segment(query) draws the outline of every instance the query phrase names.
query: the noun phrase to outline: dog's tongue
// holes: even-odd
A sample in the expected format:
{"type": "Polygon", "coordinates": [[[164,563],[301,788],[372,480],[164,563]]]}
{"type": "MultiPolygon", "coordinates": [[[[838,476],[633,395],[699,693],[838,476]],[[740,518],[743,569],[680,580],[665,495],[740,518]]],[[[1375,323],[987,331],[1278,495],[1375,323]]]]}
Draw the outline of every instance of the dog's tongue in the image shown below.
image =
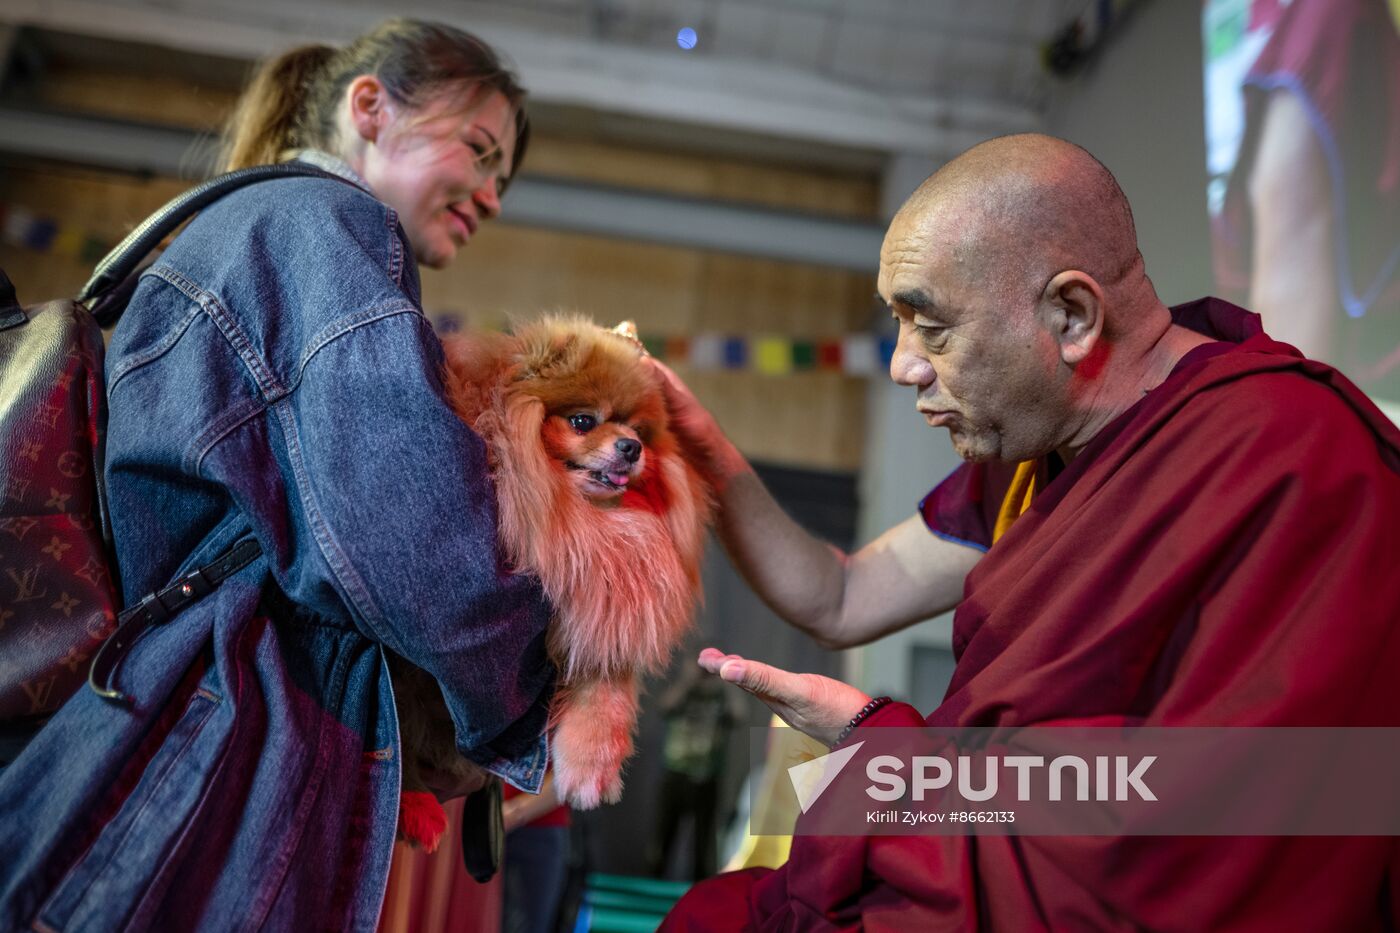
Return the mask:
{"type": "Polygon", "coordinates": [[[622,487],[627,485],[630,478],[628,474],[624,473],[608,473],[608,478],[611,483],[616,486],[622,487]]]}

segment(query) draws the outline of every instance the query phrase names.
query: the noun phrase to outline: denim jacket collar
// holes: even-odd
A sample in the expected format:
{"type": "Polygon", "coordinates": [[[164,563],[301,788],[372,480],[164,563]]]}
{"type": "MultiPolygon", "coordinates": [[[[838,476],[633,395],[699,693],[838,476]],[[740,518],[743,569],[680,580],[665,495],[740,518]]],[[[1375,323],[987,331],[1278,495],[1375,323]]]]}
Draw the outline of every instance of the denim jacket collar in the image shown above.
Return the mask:
{"type": "Polygon", "coordinates": [[[343,159],[323,150],[312,148],[292,150],[284,161],[302,161],[342,178],[372,194],[374,193],[368,182],[343,159]]]}

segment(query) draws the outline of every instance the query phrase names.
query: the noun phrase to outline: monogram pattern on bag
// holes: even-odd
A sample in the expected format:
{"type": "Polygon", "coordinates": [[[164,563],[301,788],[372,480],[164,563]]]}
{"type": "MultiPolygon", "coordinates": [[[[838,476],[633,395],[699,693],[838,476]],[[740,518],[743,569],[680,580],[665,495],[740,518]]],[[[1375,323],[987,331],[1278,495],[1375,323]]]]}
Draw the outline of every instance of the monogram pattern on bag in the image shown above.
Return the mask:
{"type": "MultiPolygon", "coordinates": [[[[60,357],[48,348],[50,373],[37,366],[22,391],[26,403],[19,421],[0,423],[0,456],[0,631],[0,719],[52,713],[82,685],[92,653],[115,628],[115,601],[97,517],[97,490],[93,467],[98,428],[87,405],[101,390],[101,363],[75,333],[60,357]]],[[[7,341],[0,364],[17,367],[33,365],[24,353],[15,354],[7,341]]],[[[37,319],[20,329],[35,327],[37,319]]]]}

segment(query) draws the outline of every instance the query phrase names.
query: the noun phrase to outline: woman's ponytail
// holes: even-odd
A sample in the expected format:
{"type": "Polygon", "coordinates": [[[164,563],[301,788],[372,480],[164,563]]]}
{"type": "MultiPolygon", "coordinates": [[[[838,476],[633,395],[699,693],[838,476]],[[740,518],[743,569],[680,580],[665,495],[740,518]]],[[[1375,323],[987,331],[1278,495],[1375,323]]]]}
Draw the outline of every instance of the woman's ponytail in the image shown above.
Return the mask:
{"type": "Polygon", "coordinates": [[[511,175],[515,174],[529,141],[529,124],[523,105],[526,93],[488,44],[469,33],[444,24],[399,18],[385,23],[341,49],[313,44],[291,50],[263,64],[243,94],[224,131],[223,170],[279,162],[289,149],[318,148],[333,152],[337,144],[337,109],[350,83],[359,75],[375,75],[395,102],[412,111],[426,105],[434,95],[455,94],[465,106],[482,90],[499,92],[513,108],[516,134],[511,175]]]}
{"type": "Polygon", "coordinates": [[[292,49],[262,64],[241,96],[226,126],[222,165],[223,171],[278,162],[286,150],[307,145],[300,137],[308,95],[338,50],[328,45],[307,45],[292,49]]]}

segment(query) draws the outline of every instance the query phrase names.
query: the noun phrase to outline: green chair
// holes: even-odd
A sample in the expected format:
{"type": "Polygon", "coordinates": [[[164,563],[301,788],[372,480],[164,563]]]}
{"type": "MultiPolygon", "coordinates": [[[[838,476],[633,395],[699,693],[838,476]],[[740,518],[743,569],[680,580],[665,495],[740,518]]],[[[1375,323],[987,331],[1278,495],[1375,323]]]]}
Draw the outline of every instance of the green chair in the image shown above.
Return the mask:
{"type": "Polygon", "coordinates": [[[585,892],[573,933],[652,933],[673,905],[690,887],[689,883],[591,872],[587,877],[585,892]]]}

